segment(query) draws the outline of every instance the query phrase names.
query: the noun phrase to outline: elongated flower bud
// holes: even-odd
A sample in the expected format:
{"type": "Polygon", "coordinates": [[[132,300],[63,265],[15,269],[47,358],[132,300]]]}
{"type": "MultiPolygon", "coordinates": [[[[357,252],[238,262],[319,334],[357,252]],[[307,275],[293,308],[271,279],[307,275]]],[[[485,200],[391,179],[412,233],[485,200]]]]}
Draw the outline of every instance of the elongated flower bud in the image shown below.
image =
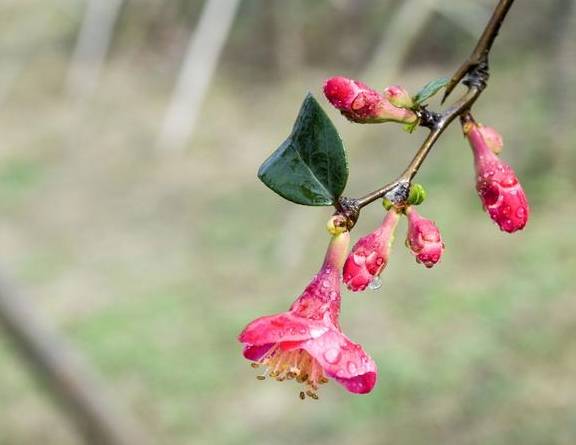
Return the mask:
{"type": "Polygon", "coordinates": [[[391,208],[388,212],[382,224],[374,231],[357,241],[345,262],[343,272],[343,278],[348,288],[353,291],[363,291],[373,280],[379,276],[388,261],[395,230],[399,219],[399,215],[395,209],[391,208]]]}
{"type": "Polygon", "coordinates": [[[416,256],[416,261],[423,264],[428,268],[433,267],[440,259],[444,250],[444,244],[442,240],[438,229],[434,222],[428,219],[421,217],[411,205],[406,211],[408,219],[408,232],[406,242],[407,247],[411,250],[412,254],[416,256]]]}
{"type": "Polygon", "coordinates": [[[402,123],[413,123],[417,121],[417,116],[413,111],[393,105],[386,97],[361,82],[342,77],[334,77],[327,80],[324,85],[324,91],[325,95],[332,105],[341,111],[346,118],[354,122],[361,123],[378,123],[390,121],[402,123]]]}
{"type": "Polygon", "coordinates": [[[476,123],[469,119],[463,125],[464,133],[468,139],[474,154],[476,177],[476,188],[484,208],[493,220],[497,223],[501,230],[511,233],[524,228],[528,220],[529,214],[529,205],[524,191],[513,169],[506,163],[497,157],[495,153],[500,151],[502,146],[502,139],[495,130],[476,123]]]}

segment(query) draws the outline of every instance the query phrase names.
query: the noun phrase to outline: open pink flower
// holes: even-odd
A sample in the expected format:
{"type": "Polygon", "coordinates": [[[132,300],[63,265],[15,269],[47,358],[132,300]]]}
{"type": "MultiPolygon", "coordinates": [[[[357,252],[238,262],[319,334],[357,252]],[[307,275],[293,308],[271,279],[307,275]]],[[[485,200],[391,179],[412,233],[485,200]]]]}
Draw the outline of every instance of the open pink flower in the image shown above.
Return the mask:
{"type": "Polygon", "coordinates": [[[503,231],[511,233],[524,228],[528,220],[529,214],[529,205],[524,191],[513,169],[496,155],[502,148],[502,139],[494,129],[477,124],[469,116],[463,126],[464,133],[467,137],[474,153],[475,167],[477,177],[476,188],[484,208],[503,231]]]}
{"type": "Polygon", "coordinates": [[[349,289],[353,291],[363,291],[373,280],[379,276],[383,269],[387,264],[396,227],[399,219],[399,215],[395,209],[391,208],[388,212],[382,224],[374,231],[360,239],[355,244],[344,265],[343,274],[344,281],[349,289]]]}
{"type": "MultiPolygon", "coordinates": [[[[324,91],[325,95],[332,105],[338,109],[348,119],[354,122],[361,123],[377,123],[391,121],[403,123],[415,123],[417,119],[416,113],[408,109],[395,106],[383,95],[367,86],[361,82],[342,77],[334,77],[327,80],[324,85],[324,91]]],[[[400,87],[394,87],[393,92],[400,94],[400,87]]]]}
{"type": "Polygon", "coordinates": [[[262,380],[267,375],[280,381],[293,379],[306,385],[306,389],[299,394],[301,398],[310,397],[316,399],[318,387],[332,377],[349,391],[355,393],[369,393],[376,383],[376,366],[373,360],[366,354],[361,346],[353,342],[342,333],[339,322],[340,304],[340,270],[349,245],[349,232],[333,235],[322,268],[287,312],[259,318],[250,323],[239,336],[239,341],[244,344],[244,356],[253,362],[254,367],[266,367],[264,375],[258,376],[262,380]]]}
{"type": "Polygon", "coordinates": [[[428,219],[421,217],[413,207],[409,206],[406,211],[408,219],[408,231],[406,244],[415,256],[418,263],[422,263],[428,268],[433,267],[441,258],[444,248],[444,244],[441,238],[440,233],[434,222],[428,219]]]}

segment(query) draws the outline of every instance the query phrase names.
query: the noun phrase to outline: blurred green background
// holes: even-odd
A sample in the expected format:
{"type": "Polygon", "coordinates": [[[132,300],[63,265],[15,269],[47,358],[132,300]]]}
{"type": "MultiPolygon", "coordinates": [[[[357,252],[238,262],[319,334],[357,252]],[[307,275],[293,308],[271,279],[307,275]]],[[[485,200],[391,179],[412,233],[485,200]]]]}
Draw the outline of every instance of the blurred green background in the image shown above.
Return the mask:
{"type": "MultiPolygon", "coordinates": [[[[471,152],[457,125],[449,128],[418,175],[430,196],[420,211],[440,226],[447,248],[441,264],[430,271],[417,264],[402,244],[406,225],[401,225],[381,289],[360,294],[343,293],[343,326],[346,333],[372,355],[379,366],[379,381],[372,394],[355,397],[333,383],[322,388],[319,401],[299,401],[297,384],[259,382],[240,352],[235,336],[252,318],[286,309],[318,269],[327,240],[323,227],[331,209],[298,207],[273,194],[255,178],[259,165],[287,135],[307,90],[313,92],[335,123],[348,149],[351,174],[346,195],[358,196],[392,179],[403,169],[426,133],[421,129],[410,135],[393,125],[360,126],[346,122],[322,97],[322,82],[333,74],[368,80],[376,90],[397,82],[413,93],[429,80],[451,74],[472,48],[496,1],[306,0],[242,0],[204,100],[194,106],[200,112],[195,130],[182,151],[165,150],[156,142],[190,38],[205,2],[190,0],[125,0],[119,7],[105,60],[92,91],[73,89],[67,79],[88,3],[74,0],[1,0],[0,9],[0,260],[41,312],[50,317],[161,444],[354,444],[539,445],[576,443],[576,272],[575,133],[576,1],[516,1],[492,52],[490,85],[474,109],[477,120],[497,128],[505,138],[503,158],[515,167],[531,202],[531,218],[525,231],[510,235],[501,232],[482,211],[474,189],[471,152]],[[412,5],[405,27],[401,8],[412,5]]],[[[65,445],[83,443],[69,421],[1,333],[0,340],[0,445],[65,445]]],[[[353,233],[354,239],[375,228],[384,213],[376,204],[364,211],[353,233]]]]}

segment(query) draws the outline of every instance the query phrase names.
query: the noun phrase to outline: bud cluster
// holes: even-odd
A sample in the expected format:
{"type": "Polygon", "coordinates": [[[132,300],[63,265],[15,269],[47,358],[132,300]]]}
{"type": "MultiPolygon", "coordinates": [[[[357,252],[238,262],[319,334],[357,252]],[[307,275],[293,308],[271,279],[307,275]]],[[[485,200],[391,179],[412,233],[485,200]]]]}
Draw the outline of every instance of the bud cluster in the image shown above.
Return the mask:
{"type": "Polygon", "coordinates": [[[406,215],[408,222],[408,228],[405,245],[415,257],[417,262],[430,268],[440,261],[445,247],[438,229],[434,222],[419,215],[413,205],[408,205],[402,208],[385,204],[388,210],[383,222],[376,230],[359,239],[353,247],[344,265],[343,274],[343,279],[349,290],[354,291],[364,291],[374,280],[378,280],[381,273],[388,263],[396,228],[401,215],[406,215]]]}

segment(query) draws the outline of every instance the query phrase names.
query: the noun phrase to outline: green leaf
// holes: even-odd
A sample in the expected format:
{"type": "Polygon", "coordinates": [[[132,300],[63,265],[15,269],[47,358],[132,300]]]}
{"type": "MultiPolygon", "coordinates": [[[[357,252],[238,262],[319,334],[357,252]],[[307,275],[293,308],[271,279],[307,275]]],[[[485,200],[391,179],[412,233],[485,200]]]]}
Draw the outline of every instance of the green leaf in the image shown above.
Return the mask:
{"type": "Polygon", "coordinates": [[[433,96],[440,90],[446,86],[449,80],[448,76],[429,82],[412,98],[416,105],[419,105],[428,99],[433,96]]]}
{"type": "Polygon", "coordinates": [[[341,139],[332,123],[313,96],[309,93],[303,102],[291,134],[277,150],[262,164],[258,172],[258,177],[271,189],[284,198],[299,204],[314,206],[325,206],[334,204],[344,190],[348,176],[348,169],[345,150],[341,139]]]}

